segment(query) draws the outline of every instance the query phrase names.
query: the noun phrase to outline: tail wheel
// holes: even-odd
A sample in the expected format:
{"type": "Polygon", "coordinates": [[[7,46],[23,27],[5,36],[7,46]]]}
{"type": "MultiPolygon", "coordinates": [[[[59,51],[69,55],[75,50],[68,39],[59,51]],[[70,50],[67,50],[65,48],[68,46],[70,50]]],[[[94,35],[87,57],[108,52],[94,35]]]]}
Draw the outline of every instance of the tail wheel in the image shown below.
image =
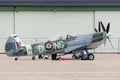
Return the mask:
{"type": "Polygon", "coordinates": [[[15,61],[19,60],[17,59],[19,58],[15,58],[15,61]]]}
{"type": "Polygon", "coordinates": [[[94,60],[95,56],[91,53],[89,54],[88,55],[88,60],[94,60]]]}
{"type": "Polygon", "coordinates": [[[57,60],[57,54],[52,54],[51,56],[52,60],[57,60]]]}

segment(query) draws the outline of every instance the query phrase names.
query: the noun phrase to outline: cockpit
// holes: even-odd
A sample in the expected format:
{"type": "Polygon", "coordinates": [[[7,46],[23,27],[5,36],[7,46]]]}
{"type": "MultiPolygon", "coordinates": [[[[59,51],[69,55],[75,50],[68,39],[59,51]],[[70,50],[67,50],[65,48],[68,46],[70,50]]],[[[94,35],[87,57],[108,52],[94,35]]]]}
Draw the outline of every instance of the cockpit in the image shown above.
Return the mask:
{"type": "Polygon", "coordinates": [[[66,40],[73,37],[73,36],[67,34],[67,35],[64,36],[60,35],[55,36],[51,37],[52,42],[53,41],[62,40],[66,40]]]}

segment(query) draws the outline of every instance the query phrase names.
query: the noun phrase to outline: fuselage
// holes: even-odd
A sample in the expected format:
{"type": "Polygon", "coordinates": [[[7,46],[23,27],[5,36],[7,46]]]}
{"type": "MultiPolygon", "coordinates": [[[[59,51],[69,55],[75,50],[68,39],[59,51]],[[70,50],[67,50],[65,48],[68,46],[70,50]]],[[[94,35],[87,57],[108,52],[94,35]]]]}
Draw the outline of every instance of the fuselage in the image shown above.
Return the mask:
{"type": "Polygon", "coordinates": [[[42,42],[37,44],[33,44],[28,46],[29,45],[22,45],[21,48],[17,49],[18,50],[13,49],[14,47],[14,40],[10,38],[8,38],[6,45],[5,50],[8,56],[19,56],[34,55],[50,54],[64,53],[68,53],[77,49],[82,50],[86,48],[87,49],[92,49],[101,44],[102,44],[107,37],[105,32],[97,32],[97,33],[82,35],[69,37],[69,38],[57,40],[56,41],[52,41],[42,42]]]}

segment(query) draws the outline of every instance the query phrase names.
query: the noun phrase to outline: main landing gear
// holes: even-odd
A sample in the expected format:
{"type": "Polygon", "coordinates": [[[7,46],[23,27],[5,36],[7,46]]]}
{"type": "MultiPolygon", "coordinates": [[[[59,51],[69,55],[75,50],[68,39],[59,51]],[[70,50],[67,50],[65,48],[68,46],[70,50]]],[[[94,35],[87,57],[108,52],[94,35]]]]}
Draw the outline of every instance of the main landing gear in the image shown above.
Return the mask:
{"type": "MultiPolygon", "coordinates": [[[[95,56],[94,57],[93,53],[90,53],[86,50],[85,50],[82,52],[77,51],[73,53],[73,58],[78,59],[82,58],[80,59],[82,60],[94,60],[95,56]]],[[[57,58],[57,54],[51,54],[52,61],[53,60],[59,60],[57,58]]]]}
{"type": "Polygon", "coordinates": [[[73,53],[73,58],[78,59],[82,58],[80,59],[82,60],[94,60],[95,56],[94,57],[93,53],[90,53],[86,50],[82,51],[84,52],[77,52],[73,53]]]}

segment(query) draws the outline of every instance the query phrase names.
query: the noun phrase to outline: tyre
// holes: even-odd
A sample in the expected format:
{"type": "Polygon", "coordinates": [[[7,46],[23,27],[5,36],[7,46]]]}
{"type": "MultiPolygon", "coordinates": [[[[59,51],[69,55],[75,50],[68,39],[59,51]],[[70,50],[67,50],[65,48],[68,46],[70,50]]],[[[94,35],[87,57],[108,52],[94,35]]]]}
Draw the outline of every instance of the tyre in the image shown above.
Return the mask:
{"type": "Polygon", "coordinates": [[[89,55],[88,53],[88,60],[94,60],[95,57],[94,56],[91,52],[89,55]]]}
{"type": "Polygon", "coordinates": [[[15,61],[19,60],[17,59],[19,58],[15,58],[15,61]]]}

